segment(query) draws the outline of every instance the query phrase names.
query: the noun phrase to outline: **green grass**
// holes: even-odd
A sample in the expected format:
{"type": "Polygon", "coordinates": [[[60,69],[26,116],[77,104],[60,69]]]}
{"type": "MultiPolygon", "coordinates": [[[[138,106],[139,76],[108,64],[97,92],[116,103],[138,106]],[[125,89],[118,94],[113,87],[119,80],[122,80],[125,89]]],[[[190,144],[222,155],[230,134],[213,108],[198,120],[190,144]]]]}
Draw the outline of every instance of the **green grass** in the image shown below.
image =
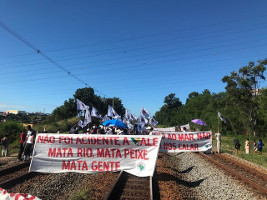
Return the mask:
{"type": "MultiPolygon", "coordinates": [[[[257,164],[267,168],[267,138],[261,138],[264,144],[262,154],[259,154],[259,152],[254,152],[253,149],[253,140],[255,139],[258,144],[259,138],[250,136],[250,137],[242,135],[228,135],[226,136],[222,136],[221,147],[222,153],[228,153],[234,155],[236,155],[236,153],[234,149],[234,140],[235,138],[239,139],[240,145],[241,145],[240,148],[238,155],[238,157],[257,164]],[[250,142],[250,153],[248,154],[245,153],[245,140],[248,138],[250,142]]],[[[213,139],[213,149],[216,150],[216,140],[214,136],[213,139]]]]}
{"type": "Polygon", "coordinates": [[[92,196],[92,191],[89,189],[84,188],[84,189],[79,190],[73,195],[72,196],[70,199],[71,200],[86,200],[91,199],[90,196],[92,196]]]}

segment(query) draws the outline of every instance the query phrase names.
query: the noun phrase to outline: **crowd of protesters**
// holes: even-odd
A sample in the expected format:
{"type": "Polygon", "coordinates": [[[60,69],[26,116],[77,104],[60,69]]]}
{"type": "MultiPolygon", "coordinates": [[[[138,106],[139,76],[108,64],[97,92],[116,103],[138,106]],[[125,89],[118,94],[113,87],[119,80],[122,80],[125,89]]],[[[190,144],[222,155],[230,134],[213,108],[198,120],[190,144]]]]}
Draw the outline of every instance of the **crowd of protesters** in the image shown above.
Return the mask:
{"type": "Polygon", "coordinates": [[[145,127],[138,127],[137,123],[133,128],[133,129],[124,128],[113,126],[108,126],[108,127],[101,125],[92,125],[91,127],[82,129],[77,125],[76,124],[70,129],[69,134],[77,134],[81,133],[86,134],[93,134],[112,135],[149,135],[153,134],[150,132],[154,129],[153,128],[149,126],[145,127]]]}
{"type": "MultiPolygon", "coordinates": [[[[135,124],[131,129],[118,127],[114,126],[103,126],[102,124],[98,125],[93,124],[92,126],[83,129],[76,124],[70,129],[69,134],[90,134],[113,135],[152,135],[153,127],[148,126],[139,126],[139,124],[135,124]]],[[[28,130],[24,129],[20,134],[19,139],[19,145],[18,160],[25,161],[31,157],[34,145],[36,135],[36,131],[32,129],[32,128],[29,124],[27,127],[28,130]]],[[[256,152],[262,155],[262,151],[264,144],[260,138],[258,142],[254,140],[252,144],[253,146],[253,152],[256,152]]],[[[7,135],[2,138],[1,137],[2,152],[2,156],[7,156],[8,152],[8,137],[7,135]]],[[[217,133],[215,134],[217,141],[217,152],[220,153],[221,151],[221,135],[217,133]]],[[[238,139],[236,137],[234,140],[234,148],[237,156],[241,146],[238,139]]],[[[250,153],[250,143],[249,139],[246,139],[245,144],[245,153],[248,154],[250,153]]],[[[178,129],[176,125],[175,130],[182,131],[178,129]]],[[[57,134],[61,133],[58,129],[57,134]]],[[[183,130],[184,133],[188,130],[183,130]]]]}

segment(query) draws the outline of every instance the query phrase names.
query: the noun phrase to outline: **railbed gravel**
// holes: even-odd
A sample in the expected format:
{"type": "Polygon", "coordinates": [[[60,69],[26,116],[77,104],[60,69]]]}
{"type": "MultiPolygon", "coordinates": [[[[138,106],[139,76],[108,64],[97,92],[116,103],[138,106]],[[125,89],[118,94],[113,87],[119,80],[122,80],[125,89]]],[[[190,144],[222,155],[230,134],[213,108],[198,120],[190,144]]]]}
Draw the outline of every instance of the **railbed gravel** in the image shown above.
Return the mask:
{"type": "Polygon", "coordinates": [[[164,184],[159,180],[159,189],[162,190],[167,189],[161,186],[167,184],[171,191],[173,187],[180,193],[180,197],[176,196],[172,198],[173,194],[167,193],[169,194],[162,194],[163,191],[160,191],[161,199],[197,199],[201,200],[212,199],[220,199],[224,200],[229,199],[248,199],[252,200],[267,199],[267,197],[259,194],[255,194],[252,189],[244,185],[239,181],[233,178],[226,172],[217,168],[212,164],[205,160],[196,153],[179,153],[175,154],[159,154],[160,158],[161,156],[163,165],[157,169],[159,174],[163,172],[170,174],[170,175],[163,174],[166,176],[169,176],[169,181],[166,177],[166,181],[164,184]]]}
{"type": "Polygon", "coordinates": [[[22,161],[18,160],[19,159],[15,156],[8,156],[6,157],[0,157],[0,170],[4,169],[5,168],[11,167],[22,163],[22,161]]]}
{"type": "MultiPolygon", "coordinates": [[[[243,200],[248,199],[252,200],[267,199],[267,198],[253,192],[253,189],[243,185],[242,182],[237,180],[222,170],[219,169],[209,162],[201,157],[196,153],[187,153],[167,154],[159,153],[156,170],[157,172],[153,178],[157,182],[158,194],[161,200],[197,199],[201,200],[212,199],[226,199],[243,200]]],[[[111,185],[118,175],[118,173],[104,172],[106,173],[86,174],[71,173],[53,174],[41,175],[33,178],[8,190],[8,192],[27,193],[34,195],[44,200],[57,199],[57,200],[74,199],[84,199],[80,197],[74,198],[80,191],[84,191],[91,199],[102,199],[107,193],[111,185]]]]}
{"type": "Polygon", "coordinates": [[[44,200],[53,200],[58,199],[56,200],[77,199],[84,199],[80,196],[76,195],[83,192],[87,196],[89,196],[91,200],[98,199],[103,199],[108,192],[108,190],[112,182],[116,178],[118,174],[114,173],[106,172],[104,173],[89,174],[69,173],[53,174],[37,176],[32,179],[28,180],[27,183],[21,184],[14,187],[7,191],[11,192],[22,193],[27,193],[38,197],[44,200]]]}

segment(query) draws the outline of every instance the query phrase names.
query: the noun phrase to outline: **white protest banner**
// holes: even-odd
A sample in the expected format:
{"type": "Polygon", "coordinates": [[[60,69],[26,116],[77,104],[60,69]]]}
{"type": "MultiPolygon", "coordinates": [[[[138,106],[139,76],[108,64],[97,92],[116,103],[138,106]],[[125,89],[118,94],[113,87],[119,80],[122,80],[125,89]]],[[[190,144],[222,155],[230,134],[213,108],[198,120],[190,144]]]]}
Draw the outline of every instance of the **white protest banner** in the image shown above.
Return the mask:
{"type": "Polygon", "coordinates": [[[160,143],[162,136],[134,135],[105,135],[65,134],[38,134],[36,138],[32,161],[30,168],[30,172],[53,173],[69,172],[88,173],[94,173],[108,171],[118,171],[123,170],[129,173],[140,177],[153,176],[160,143]]]}
{"type": "Polygon", "coordinates": [[[162,152],[174,153],[179,152],[211,152],[212,148],[212,135],[211,131],[190,132],[171,132],[153,131],[153,135],[162,135],[162,137],[159,151],[162,152]]]}
{"type": "Polygon", "coordinates": [[[8,193],[8,191],[0,187],[0,199],[3,200],[41,200],[40,198],[33,196],[29,194],[17,193],[8,193]]]}
{"type": "Polygon", "coordinates": [[[169,132],[175,132],[175,127],[169,127],[167,128],[155,128],[152,130],[156,131],[169,132]]]}

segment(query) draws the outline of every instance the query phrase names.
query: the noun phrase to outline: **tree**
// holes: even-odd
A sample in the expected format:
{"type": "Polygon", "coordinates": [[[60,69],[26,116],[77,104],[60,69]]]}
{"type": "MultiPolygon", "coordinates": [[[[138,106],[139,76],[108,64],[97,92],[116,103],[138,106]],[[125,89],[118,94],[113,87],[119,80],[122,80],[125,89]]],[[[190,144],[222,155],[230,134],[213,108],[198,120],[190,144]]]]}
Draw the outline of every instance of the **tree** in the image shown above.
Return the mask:
{"type": "Polygon", "coordinates": [[[8,121],[6,122],[0,123],[0,138],[1,138],[6,135],[8,135],[9,142],[11,143],[15,140],[18,139],[19,134],[23,129],[23,125],[17,122],[12,121],[8,121]]]}
{"type": "Polygon", "coordinates": [[[159,111],[155,113],[155,118],[159,123],[160,124],[167,126],[172,126],[178,124],[178,122],[179,116],[178,118],[180,108],[182,107],[182,102],[178,99],[180,98],[176,98],[174,93],[172,93],[170,94],[164,98],[164,102],[165,104],[161,107],[160,111],[159,111]]]}
{"type": "Polygon", "coordinates": [[[265,88],[266,89],[262,89],[259,96],[259,105],[258,120],[258,129],[260,133],[260,134],[258,135],[263,136],[266,134],[267,126],[267,89],[265,88]]]}
{"type": "Polygon", "coordinates": [[[103,108],[104,108],[103,114],[107,114],[108,106],[108,105],[112,106],[117,113],[121,116],[125,113],[125,109],[122,103],[122,100],[116,97],[112,97],[114,98],[103,98],[102,100],[104,103],[105,104],[103,108]]]}
{"type": "Polygon", "coordinates": [[[177,98],[175,97],[175,93],[172,93],[170,94],[164,98],[164,102],[168,108],[172,109],[176,109],[182,106],[182,102],[180,102],[179,98],[177,98]]]}
{"type": "Polygon", "coordinates": [[[192,92],[188,95],[188,99],[186,100],[189,100],[193,98],[198,96],[200,94],[197,92],[192,92]]]}
{"type": "MultiPolygon", "coordinates": [[[[66,119],[77,116],[77,102],[76,104],[77,99],[78,99],[87,105],[92,109],[92,107],[95,107],[103,117],[106,113],[107,115],[108,105],[113,105],[114,103],[114,108],[118,114],[122,115],[125,111],[125,108],[123,107],[122,100],[116,97],[110,98],[103,98],[95,94],[95,92],[93,88],[89,87],[85,88],[80,88],[76,90],[74,95],[72,96],[75,98],[69,98],[69,100],[65,100],[63,105],[56,108],[48,118],[47,117],[46,123],[50,123],[66,119]]],[[[99,123],[99,119],[93,118],[92,117],[93,123],[99,123]]]]}
{"type": "Polygon", "coordinates": [[[213,117],[216,112],[210,108],[213,108],[212,104],[213,96],[211,95],[209,90],[205,89],[202,93],[203,94],[196,93],[195,92],[193,96],[191,92],[186,100],[186,104],[182,107],[182,111],[184,119],[183,118],[183,123],[187,123],[191,121],[192,119],[196,119],[196,118],[200,119],[204,121],[210,125],[208,118],[209,115],[206,115],[206,113],[212,113],[212,115],[213,117]],[[209,105],[210,107],[208,108],[212,110],[210,111],[211,110],[208,111],[207,109],[209,105]]]}
{"type": "Polygon", "coordinates": [[[260,88],[260,81],[265,79],[264,73],[266,69],[265,65],[267,64],[267,59],[263,60],[264,61],[259,60],[257,65],[253,62],[249,62],[247,66],[240,68],[238,73],[232,72],[230,76],[224,76],[222,81],[227,84],[225,88],[226,89],[228,102],[233,107],[240,109],[241,113],[238,114],[242,114],[246,116],[246,118],[242,118],[244,124],[248,124],[250,129],[252,130],[255,137],[257,130],[257,115],[259,108],[257,91],[258,92],[260,88]]]}

